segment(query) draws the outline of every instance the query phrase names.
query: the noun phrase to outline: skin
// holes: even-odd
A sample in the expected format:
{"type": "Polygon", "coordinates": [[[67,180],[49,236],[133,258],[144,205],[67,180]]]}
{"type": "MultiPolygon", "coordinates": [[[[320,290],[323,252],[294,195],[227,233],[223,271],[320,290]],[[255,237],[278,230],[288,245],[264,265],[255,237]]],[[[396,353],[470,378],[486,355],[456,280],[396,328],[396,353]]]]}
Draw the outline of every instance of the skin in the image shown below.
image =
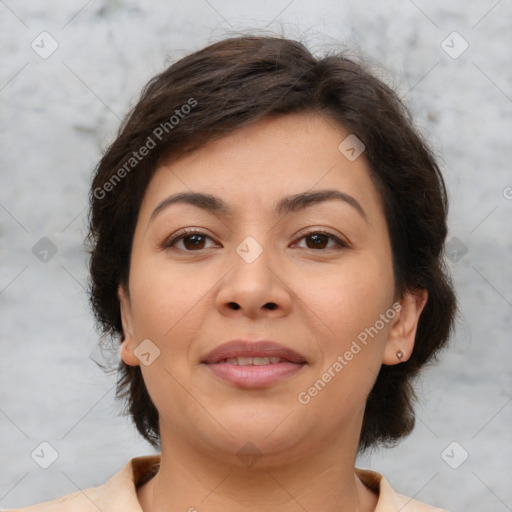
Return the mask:
{"type": "Polygon", "coordinates": [[[125,338],[121,348],[122,359],[129,365],[140,365],[149,394],[159,412],[162,445],[160,473],[137,490],[143,512],[168,510],[239,511],[293,512],[306,510],[341,511],[374,511],[378,497],[355,476],[354,468],[365,403],[381,365],[400,364],[396,351],[405,350],[404,363],[412,352],[418,319],[427,298],[424,291],[395,298],[390,241],[382,204],[363,155],[351,162],[337,148],[349,133],[328,119],[308,112],[259,121],[178,160],[161,162],[145,193],[135,231],[128,286],[118,287],[125,338]],[[207,353],[225,341],[242,338],[274,340],[306,356],[307,363],[300,372],[264,389],[245,389],[221,380],[200,362],[207,353]],[[298,402],[298,393],[306,391],[346,352],[357,335],[375,323],[399,299],[402,308],[307,405],[298,402]],[[347,202],[329,200],[280,217],[273,212],[274,204],[287,195],[330,188],[349,194],[363,207],[367,219],[347,202]],[[208,193],[223,199],[234,210],[231,216],[207,212],[193,205],[173,204],[150,220],[157,205],[171,194],[190,191],[208,193]],[[159,348],[161,354],[147,367],[135,356],[135,348],[147,338],[159,348]],[[253,237],[264,251],[250,264],[235,251],[247,236],[253,237]],[[165,241],[188,226],[204,232],[205,238],[177,240],[173,247],[161,248],[165,241]],[[250,441],[261,456],[250,468],[236,454],[250,441]],[[348,245],[341,248],[332,238],[305,236],[325,229],[348,245]]]}

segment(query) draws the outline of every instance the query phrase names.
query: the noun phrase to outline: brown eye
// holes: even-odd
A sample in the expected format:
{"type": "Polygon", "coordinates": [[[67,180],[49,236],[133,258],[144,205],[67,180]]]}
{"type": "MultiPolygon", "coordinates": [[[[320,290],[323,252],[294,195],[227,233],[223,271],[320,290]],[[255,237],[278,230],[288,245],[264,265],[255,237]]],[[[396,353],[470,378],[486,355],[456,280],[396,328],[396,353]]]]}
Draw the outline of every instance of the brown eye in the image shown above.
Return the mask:
{"type": "Polygon", "coordinates": [[[173,237],[165,242],[164,247],[167,248],[173,247],[186,252],[193,252],[197,250],[201,250],[205,248],[206,239],[212,239],[201,231],[191,230],[183,231],[180,234],[173,237]],[[175,247],[179,242],[183,242],[182,247],[175,247]]]}
{"type": "Polygon", "coordinates": [[[300,239],[310,240],[306,242],[307,249],[317,249],[322,250],[346,248],[348,247],[348,244],[342,241],[337,237],[331,233],[323,231],[314,231],[304,234],[300,239]],[[334,242],[334,246],[328,247],[329,240],[334,242]]]}

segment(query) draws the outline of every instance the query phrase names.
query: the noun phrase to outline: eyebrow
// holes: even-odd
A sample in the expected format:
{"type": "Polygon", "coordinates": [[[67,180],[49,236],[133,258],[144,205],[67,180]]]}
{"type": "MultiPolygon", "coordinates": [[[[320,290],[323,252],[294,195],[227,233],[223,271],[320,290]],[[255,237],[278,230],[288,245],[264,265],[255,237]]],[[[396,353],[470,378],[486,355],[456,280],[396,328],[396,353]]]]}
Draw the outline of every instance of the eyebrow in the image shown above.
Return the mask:
{"type": "MultiPolygon", "coordinates": [[[[360,204],[355,198],[348,194],[334,189],[325,189],[327,190],[309,191],[285,197],[280,200],[274,208],[274,212],[279,215],[295,212],[308,208],[326,201],[336,200],[344,202],[352,207],[367,221],[367,216],[364,210],[360,204]]],[[[184,192],[171,195],[160,202],[151,215],[150,222],[159,214],[164,210],[174,204],[190,204],[211,213],[227,216],[233,215],[232,209],[221,199],[210,194],[194,192],[184,192]]]]}

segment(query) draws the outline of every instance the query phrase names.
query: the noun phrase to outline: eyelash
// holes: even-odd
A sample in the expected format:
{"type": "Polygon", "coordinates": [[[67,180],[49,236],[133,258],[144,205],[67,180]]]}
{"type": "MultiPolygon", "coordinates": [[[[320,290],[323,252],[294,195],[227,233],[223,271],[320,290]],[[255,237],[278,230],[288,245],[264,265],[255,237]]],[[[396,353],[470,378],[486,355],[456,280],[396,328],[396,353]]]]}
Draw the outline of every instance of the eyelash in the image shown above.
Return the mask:
{"type": "MultiPolygon", "coordinates": [[[[325,249],[313,249],[307,248],[305,249],[316,251],[328,251],[333,249],[338,250],[346,249],[350,247],[348,243],[341,240],[331,233],[323,230],[315,230],[299,234],[300,235],[299,241],[313,235],[323,235],[334,241],[338,247],[333,247],[325,249]]],[[[190,236],[196,235],[200,235],[206,238],[212,238],[203,232],[195,229],[186,229],[179,234],[168,239],[161,246],[162,249],[171,248],[177,242],[190,236]]],[[[196,251],[178,249],[184,252],[198,252],[203,249],[196,251]]]]}

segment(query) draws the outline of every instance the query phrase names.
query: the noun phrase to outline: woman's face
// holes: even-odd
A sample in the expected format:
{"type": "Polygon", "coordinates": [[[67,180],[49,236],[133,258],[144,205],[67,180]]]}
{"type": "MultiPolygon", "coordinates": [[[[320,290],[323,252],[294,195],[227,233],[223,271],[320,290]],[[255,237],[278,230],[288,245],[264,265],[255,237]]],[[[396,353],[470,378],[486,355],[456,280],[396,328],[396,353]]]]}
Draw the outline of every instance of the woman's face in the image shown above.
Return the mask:
{"type": "Polygon", "coordinates": [[[163,451],[166,443],[185,442],[215,456],[236,457],[251,450],[274,462],[335,448],[337,442],[350,443],[356,451],[366,399],[382,364],[398,364],[396,352],[401,349],[410,354],[421,304],[411,296],[400,303],[395,300],[391,247],[381,199],[369,175],[364,155],[354,159],[348,139],[339,150],[339,145],[350,134],[324,118],[311,114],[295,114],[259,121],[174,162],[159,166],[145,193],[135,230],[128,289],[120,288],[124,334],[122,357],[127,364],[140,365],[150,396],[159,412],[163,451]],[[198,205],[169,199],[180,193],[214,196],[198,205]],[[232,344],[219,351],[211,352],[234,339],[246,344],[232,344]],[[278,344],[253,344],[265,340],[278,344]]]}

